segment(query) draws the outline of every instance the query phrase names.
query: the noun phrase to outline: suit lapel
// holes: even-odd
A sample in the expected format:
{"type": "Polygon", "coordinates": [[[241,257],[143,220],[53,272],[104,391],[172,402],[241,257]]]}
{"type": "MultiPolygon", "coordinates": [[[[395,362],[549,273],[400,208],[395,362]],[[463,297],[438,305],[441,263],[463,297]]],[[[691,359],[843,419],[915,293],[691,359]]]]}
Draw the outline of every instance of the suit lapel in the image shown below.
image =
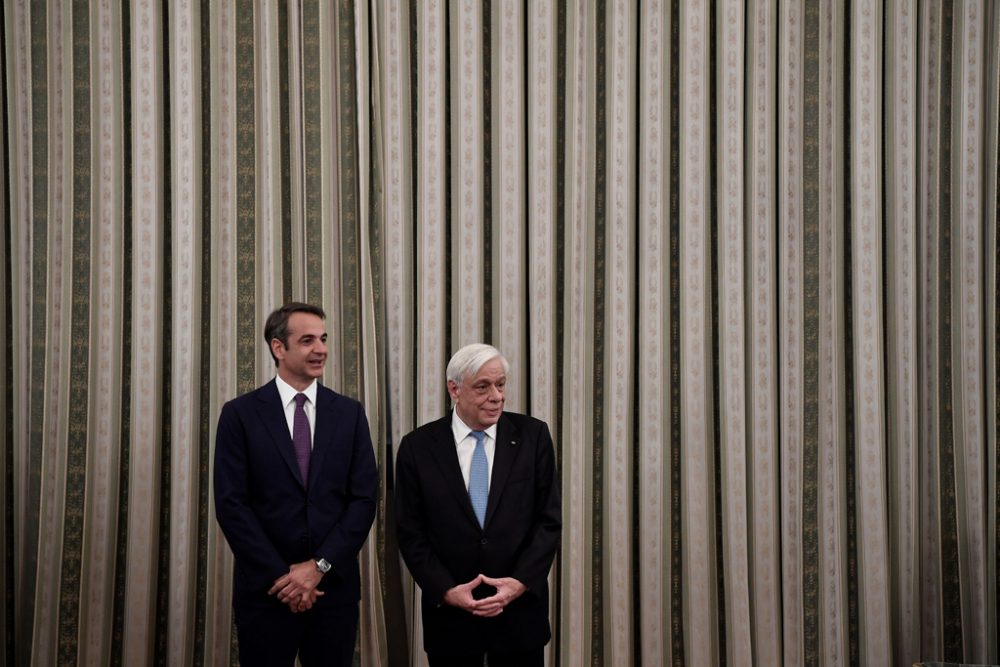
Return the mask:
{"type": "Polygon", "coordinates": [[[517,430],[511,422],[505,415],[502,414],[497,426],[493,466],[490,482],[487,509],[484,523],[488,525],[499,502],[519,449],[517,438],[517,430]]]}
{"type": "Polygon", "coordinates": [[[286,418],[280,396],[275,381],[273,380],[258,389],[257,397],[261,404],[258,414],[279,454],[297,480],[302,483],[286,418]]]}
{"type": "Polygon", "coordinates": [[[433,432],[430,450],[436,464],[439,468],[444,479],[447,487],[453,494],[466,515],[473,522],[478,526],[478,520],[475,515],[458,460],[457,450],[452,429],[452,416],[451,413],[437,422],[433,432]]]}
{"type": "Polygon", "coordinates": [[[309,488],[313,488],[324,459],[335,444],[333,441],[340,415],[336,409],[337,393],[320,385],[317,387],[316,408],[316,423],[314,429],[313,447],[309,467],[309,488]]]}

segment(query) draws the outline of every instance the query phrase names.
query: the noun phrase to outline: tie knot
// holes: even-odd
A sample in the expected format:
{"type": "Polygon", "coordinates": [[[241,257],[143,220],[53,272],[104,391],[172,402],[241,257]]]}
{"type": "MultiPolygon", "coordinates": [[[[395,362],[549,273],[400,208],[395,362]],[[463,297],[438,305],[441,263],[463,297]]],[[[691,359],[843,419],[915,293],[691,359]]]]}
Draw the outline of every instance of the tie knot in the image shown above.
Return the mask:
{"type": "Polygon", "coordinates": [[[297,407],[302,408],[307,400],[307,396],[303,393],[299,393],[295,395],[294,399],[297,405],[297,407]]]}
{"type": "Polygon", "coordinates": [[[473,430],[472,429],[471,434],[478,443],[483,443],[486,435],[485,431],[473,430]]]}

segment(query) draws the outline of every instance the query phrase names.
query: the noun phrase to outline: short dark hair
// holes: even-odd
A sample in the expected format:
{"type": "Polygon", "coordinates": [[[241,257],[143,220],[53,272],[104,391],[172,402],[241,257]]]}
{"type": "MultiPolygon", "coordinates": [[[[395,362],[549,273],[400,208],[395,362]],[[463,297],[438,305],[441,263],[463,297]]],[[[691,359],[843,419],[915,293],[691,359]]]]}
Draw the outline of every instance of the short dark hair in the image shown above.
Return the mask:
{"type": "Polygon", "coordinates": [[[264,338],[277,367],[278,361],[271,347],[271,341],[276,338],[282,343],[283,347],[288,348],[288,321],[292,313],[301,312],[315,315],[325,320],[325,312],[321,307],[301,302],[289,302],[271,313],[267,318],[264,329],[264,338]]]}

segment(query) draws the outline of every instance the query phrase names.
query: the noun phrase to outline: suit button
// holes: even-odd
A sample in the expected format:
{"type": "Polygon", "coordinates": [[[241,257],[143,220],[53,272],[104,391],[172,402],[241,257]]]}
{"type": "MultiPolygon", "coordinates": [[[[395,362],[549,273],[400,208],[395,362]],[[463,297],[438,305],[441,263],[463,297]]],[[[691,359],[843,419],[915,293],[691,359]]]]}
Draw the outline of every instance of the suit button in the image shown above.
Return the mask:
{"type": "Polygon", "coordinates": [[[488,543],[488,539],[484,537],[484,538],[481,539],[481,543],[482,545],[486,545],[488,543]]]}

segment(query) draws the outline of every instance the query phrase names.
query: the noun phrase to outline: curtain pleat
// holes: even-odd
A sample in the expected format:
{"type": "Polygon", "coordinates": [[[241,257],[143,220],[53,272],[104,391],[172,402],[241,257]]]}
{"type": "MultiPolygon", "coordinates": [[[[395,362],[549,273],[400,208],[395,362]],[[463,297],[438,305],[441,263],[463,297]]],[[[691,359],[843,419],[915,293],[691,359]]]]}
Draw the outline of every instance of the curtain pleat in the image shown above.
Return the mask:
{"type": "Polygon", "coordinates": [[[324,383],[366,405],[381,477],[376,523],[360,557],[363,586],[357,657],[363,665],[424,664],[419,589],[399,557],[392,514],[394,453],[403,434],[446,413],[445,364],[455,349],[473,340],[497,344],[512,363],[506,407],[547,420],[556,443],[563,493],[563,540],[550,577],[552,637],[547,664],[909,665],[921,661],[998,661],[998,301],[1000,148],[1000,8],[984,1],[865,0],[517,2],[324,2],[309,0],[17,2],[3,6],[3,325],[2,496],[7,510],[0,542],[4,664],[236,664],[231,554],[216,522],[211,487],[215,426],[224,402],[272,378],[275,367],[260,334],[266,315],[287,299],[316,302],[326,309],[331,351],[324,383]]]}

